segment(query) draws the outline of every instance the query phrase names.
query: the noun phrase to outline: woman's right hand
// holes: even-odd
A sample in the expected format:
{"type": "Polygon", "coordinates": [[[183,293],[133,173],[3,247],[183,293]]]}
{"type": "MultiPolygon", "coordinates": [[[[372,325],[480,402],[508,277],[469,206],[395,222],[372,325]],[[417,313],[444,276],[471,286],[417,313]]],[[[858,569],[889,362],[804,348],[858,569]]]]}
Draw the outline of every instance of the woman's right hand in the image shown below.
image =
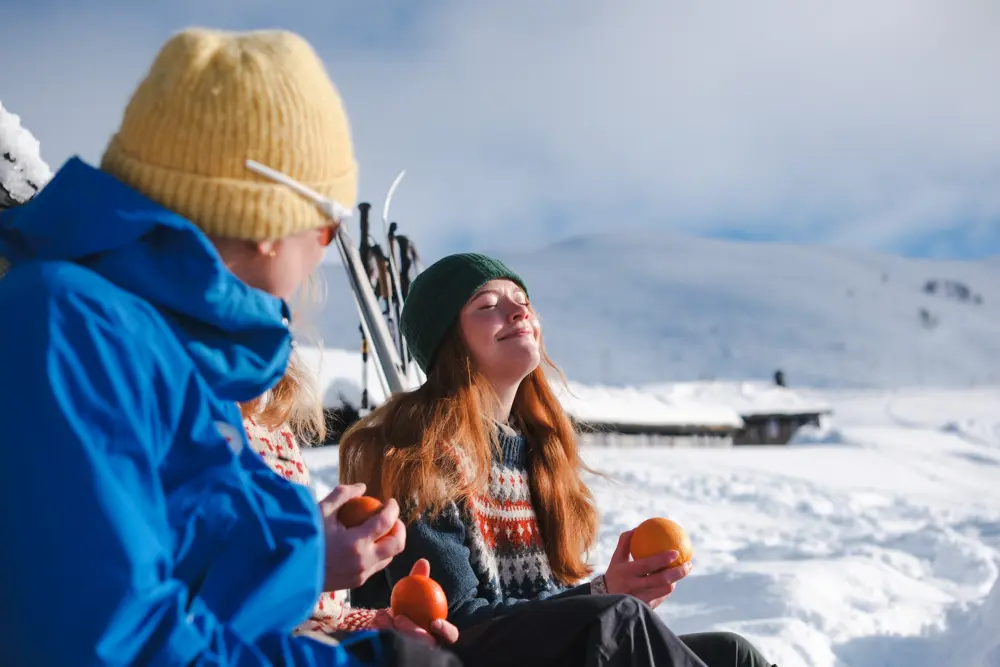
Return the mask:
{"type": "Polygon", "coordinates": [[[381,511],[359,526],[347,529],[337,519],[337,512],[349,499],[364,495],[365,484],[338,485],[319,504],[323,518],[326,541],[324,591],[344,590],[358,587],[375,573],[385,568],[404,548],[406,533],[404,524],[399,520],[399,507],[394,499],[388,500],[381,511]]]}
{"type": "MultiPolygon", "coordinates": [[[[373,623],[376,628],[386,630],[394,630],[402,634],[413,637],[431,646],[436,646],[440,644],[453,644],[459,639],[459,631],[455,626],[446,620],[437,620],[433,622],[429,632],[418,626],[406,616],[394,614],[391,609],[379,609],[373,623]]],[[[430,563],[425,559],[419,559],[414,565],[409,574],[430,577],[430,563]]]]}
{"type": "Polygon", "coordinates": [[[668,596],[673,592],[676,582],[685,577],[692,569],[691,561],[671,568],[667,568],[680,554],[676,551],[671,551],[634,561],[630,560],[630,540],[634,531],[630,530],[621,534],[617,547],[610,564],[604,576],[608,593],[633,595],[655,609],[668,596]]]}

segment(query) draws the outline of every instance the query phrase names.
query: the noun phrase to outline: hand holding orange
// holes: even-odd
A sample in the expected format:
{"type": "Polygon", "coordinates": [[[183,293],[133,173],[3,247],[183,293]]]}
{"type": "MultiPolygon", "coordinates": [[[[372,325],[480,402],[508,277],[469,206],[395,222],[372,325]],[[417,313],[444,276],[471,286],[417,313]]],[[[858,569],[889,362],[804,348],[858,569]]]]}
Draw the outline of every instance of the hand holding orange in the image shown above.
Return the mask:
{"type": "Polygon", "coordinates": [[[399,580],[393,588],[391,593],[390,604],[393,614],[405,616],[411,620],[418,626],[429,631],[434,620],[446,620],[448,613],[448,603],[444,592],[440,585],[428,576],[411,574],[399,580]]]}
{"type": "Polygon", "coordinates": [[[382,502],[375,498],[370,496],[360,496],[351,499],[344,503],[337,513],[337,520],[347,528],[354,528],[364,523],[370,518],[382,510],[384,506],[382,502]]]}
{"type": "Polygon", "coordinates": [[[690,561],[692,557],[692,545],[689,537],[682,527],[672,520],[660,517],[654,517],[644,521],[634,530],[630,543],[630,552],[634,559],[638,560],[669,551],[677,551],[680,555],[667,568],[672,568],[690,561]]]}

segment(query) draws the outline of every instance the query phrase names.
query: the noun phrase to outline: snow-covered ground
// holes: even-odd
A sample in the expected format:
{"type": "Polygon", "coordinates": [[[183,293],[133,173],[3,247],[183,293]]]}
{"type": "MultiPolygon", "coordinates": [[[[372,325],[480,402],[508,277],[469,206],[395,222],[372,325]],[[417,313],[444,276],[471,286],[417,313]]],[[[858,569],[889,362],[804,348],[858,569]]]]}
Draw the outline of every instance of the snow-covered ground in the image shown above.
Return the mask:
{"type": "MultiPolygon", "coordinates": [[[[965,390],[829,391],[805,393],[804,398],[832,406],[835,415],[820,429],[802,432],[793,446],[722,449],[586,449],[586,461],[613,479],[592,479],[603,515],[600,543],[591,560],[601,569],[612,555],[618,534],[652,515],[672,516],[689,530],[695,546],[695,569],[659,611],[677,633],[726,628],[749,636],[780,667],[995,667],[1000,665],[1000,457],[1000,387],[965,390]]],[[[337,480],[336,448],[307,451],[318,494],[326,492],[337,480]]]]}

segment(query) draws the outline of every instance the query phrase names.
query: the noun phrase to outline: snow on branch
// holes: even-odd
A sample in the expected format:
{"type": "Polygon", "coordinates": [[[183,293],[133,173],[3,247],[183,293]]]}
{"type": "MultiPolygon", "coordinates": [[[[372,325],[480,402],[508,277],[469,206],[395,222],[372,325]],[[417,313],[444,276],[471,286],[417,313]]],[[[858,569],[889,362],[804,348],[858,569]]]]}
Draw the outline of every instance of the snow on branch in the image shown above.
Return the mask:
{"type": "Polygon", "coordinates": [[[40,143],[26,128],[22,127],[20,117],[7,111],[0,102],[0,210],[26,201],[35,195],[53,176],[49,167],[40,156],[40,143]]]}

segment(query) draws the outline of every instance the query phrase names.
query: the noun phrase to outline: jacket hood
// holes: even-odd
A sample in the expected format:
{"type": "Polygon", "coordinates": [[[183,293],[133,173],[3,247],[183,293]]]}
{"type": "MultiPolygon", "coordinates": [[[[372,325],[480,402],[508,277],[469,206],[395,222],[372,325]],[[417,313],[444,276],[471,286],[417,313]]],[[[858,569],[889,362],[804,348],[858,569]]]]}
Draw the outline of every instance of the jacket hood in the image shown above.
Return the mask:
{"type": "Polygon", "coordinates": [[[84,265],[121,289],[146,301],[157,309],[182,342],[201,373],[222,400],[248,401],[267,391],[283,374],[291,351],[290,310],[283,300],[246,285],[226,268],[212,243],[193,223],[153,202],[117,179],[73,157],[30,202],[0,214],[0,257],[6,258],[13,270],[20,264],[36,261],[65,261],[84,265]]]}

